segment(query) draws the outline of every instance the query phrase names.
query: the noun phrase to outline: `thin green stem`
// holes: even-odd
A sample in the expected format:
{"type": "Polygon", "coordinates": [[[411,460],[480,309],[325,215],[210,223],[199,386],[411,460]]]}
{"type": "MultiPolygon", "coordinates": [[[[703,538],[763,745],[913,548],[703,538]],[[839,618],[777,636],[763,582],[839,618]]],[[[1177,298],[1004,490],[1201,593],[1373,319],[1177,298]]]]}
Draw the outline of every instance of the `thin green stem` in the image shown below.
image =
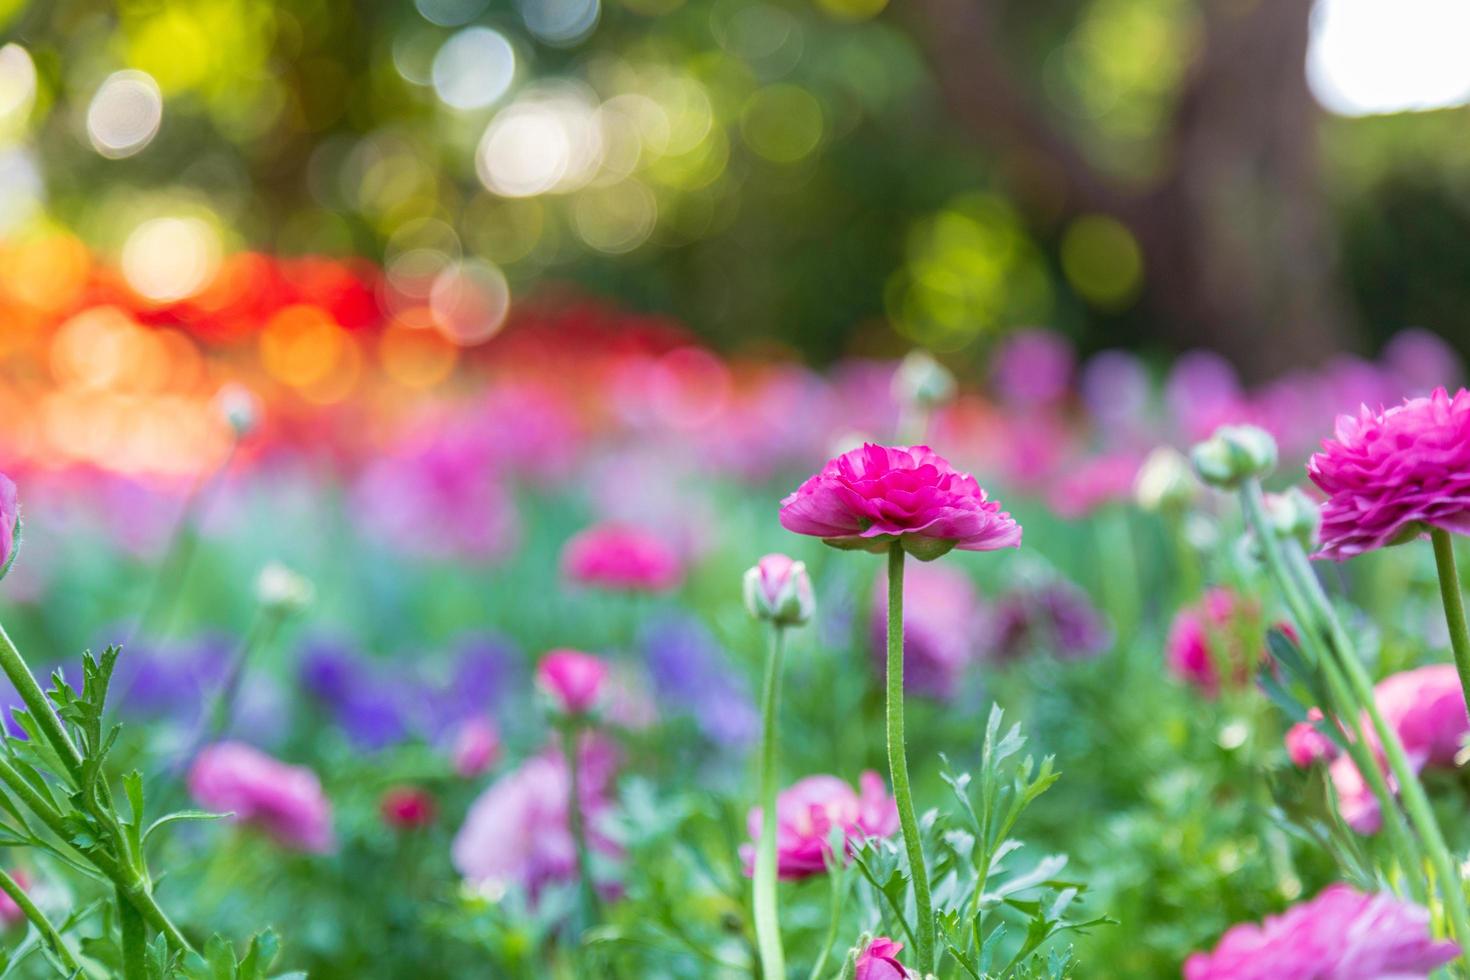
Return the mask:
{"type": "Polygon", "coordinates": [[[888,558],[888,595],[886,705],[887,743],[891,779],[909,864],[915,899],[917,954],[920,975],[924,976],[934,971],[935,925],[928,877],[909,779],[904,738],[903,627],[903,586],[905,554],[900,543],[895,540],[890,547],[888,558]]]}
{"type": "Polygon", "coordinates": [[[780,625],[772,624],[762,697],[762,737],[759,805],[762,817],[752,882],[754,924],[763,977],[767,980],[784,980],[786,973],[779,923],[777,889],[777,724],[784,632],[780,625]]]}
{"type": "Polygon", "coordinates": [[[584,929],[596,925],[599,913],[594,881],[591,872],[590,854],[581,804],[579,738],[582,725],[576,720],[572,720],[563,728],[563,743],[568,769],[568,825],[574,844],[579,884],[579,894],[584,929]]]}
{"type": "Polygon", "coordinates": [[[1446,531],[1436,528],[1431,530],[1431,538],[1436,561],[1442,600],[1457,670],[1466,698],[1470,703],[1470,629],[1467,625],[1466,615],[1451,535],[1446,531]]]}
{"type": "Polygon", "coordinates": [[[835,941],[847,890],[847,876],[843,867],[839,865],[829,868],[829,876],[831,883],[831,897],[828,929],[820,946],[818,957],[809,975],[809,980],[820,980],[829,957],[831,948],[835,941]]]}
{"type": "Polygon", "coordinates": [[[0,889],[11,898],[25,916],[36,928],[52,952],[74,976],[81,970],[79,964],[59,933],[22,888],[6,871],[0,870],[0,889]]]}
{"type": "Polygon", "coordinates": [[[0,625],[0,667],[15,688],[40,731],[56,752],[78,787],[82,786],[83,759],[64,727],[51,701],[47,698],[29,667],[4,628],[0,625]]]}
{"type": "Polygon", "coordinates": [[[146,925],[142,916],[133,906],[120,886],[117,890],[117,903],[119,912],[123,957],[123,973],[126,980],[147,980],[148,975],[146,960],[147,936],[146,925]]]}

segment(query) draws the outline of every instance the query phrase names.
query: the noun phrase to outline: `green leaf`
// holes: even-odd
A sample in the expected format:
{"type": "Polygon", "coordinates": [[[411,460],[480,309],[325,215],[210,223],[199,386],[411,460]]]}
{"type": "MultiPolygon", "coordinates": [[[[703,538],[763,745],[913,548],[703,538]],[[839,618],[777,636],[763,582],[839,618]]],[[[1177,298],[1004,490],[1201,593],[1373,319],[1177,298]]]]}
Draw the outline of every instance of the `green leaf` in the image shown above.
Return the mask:
{"type": "Polygon", "coordinates": [[[185,810],[174,812],[161,817],[152,822],[142,834],[141,843],[145,846],[154,832],[174,823],[186,821],[206,821],[220,819],[234,815],[230,813],[217,813],[201,810],[185,810]]]}

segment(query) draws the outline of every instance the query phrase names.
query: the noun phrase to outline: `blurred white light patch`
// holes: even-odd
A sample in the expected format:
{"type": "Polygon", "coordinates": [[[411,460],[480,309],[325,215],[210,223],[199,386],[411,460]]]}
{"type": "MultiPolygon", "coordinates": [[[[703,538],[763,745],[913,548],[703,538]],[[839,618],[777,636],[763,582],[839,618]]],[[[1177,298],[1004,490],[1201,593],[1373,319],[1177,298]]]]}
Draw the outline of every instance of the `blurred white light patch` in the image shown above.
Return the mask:
{"type": "Polygon", "coordinates": [[[93,147],[103,156],[116,159],[134,155],[146,147],[158,132],[161,123],[163,107],[161,91],[152,77],[142,71],[126,70],[111,74],[98,89],[89,106],[86,119],[87,132],[93,147]]]}
{"type": "Polygon", "coordinates": [[[1328,110],[1345,115],[1365,115],[1452,107],[1470,102],[1470,0],[1318,0],[1314,13],[1306,67],[1309,82],[1318,101],[1328,110]]]}
{"type": "Polygon", "coordinates": [[[503,197],[529,197],[550,192],[567,192],[585,185],[598,171],[604,151],[600,118],[590,93],[581,87],[568,84],[532,89],[495,115],[482,137],[476,153],[477,173],[487,189],[503,197]]]}
{"type": "Polygon", "coordinates": [[[470,27],[456,33],[443,44],[434,58],[432,69],[433,86],[440,99],[452,108],[463,110],[481,109],[494,103],[507,92],[515,76],[516,62],[513,48],[503,35],[486,27],[470,27]]]}
{"type": "Polygon", "coordinates": [[[16,43],[9,43],[0,48],[0,139],[19,131],[26,121],[34,102],[37,89],[37,77],[34,62],[26,49],[16,43]]]}
{"type": "Polygon", "coordinates": [[[541,42],[554,46],[571,46],[586,38],[596,26],[600,15],[600,0],[519,0],[518,6],[528,31],[541,42]]]}
{"type": "Polygon", "coordinates": [[[435,327],[451,341],[462,346],[478,344],[492,338],[503,326],[510,307],[510,292],[507,280],[499,268],[482,260],[468,260],[445,269],[435,280],[430,293],[429,305],[435,327]]]}
{"type": "Polygon", "coordinates": [[[619,254],[631,251],[648,239],[656,223],[657,207],[655,196],[645,187],[635,180],[627,180],[620,183],[590,188],[578,195],[573,214],[577,233],[590,247],[604,253],[619,254]]]}
{"type": "Polygon", "coordinates": [[[463,25],[476,18],[488,4],[488,0],[415,0],[415,5],[422,16],[430,22],[442,27],[453,27],[463,25]]]}
{"type": "Polygon", "coordinates": [[[37,214],[40,210],[43,190],[43,185],[39,166],[32,153],[22,148],[0,149],[0,235],[15,230],[37,214]]]}
{"type": "Polygon", "coordinates": [[[129,236],[122,251],[121,264],[123,275],[131,288],[140,295],[155,302],[173,302],[192,296],[210,283],[220,261],[221,245],[216,231],[205,221],[191,217],[164,217],[142,222],[129,236]]]}

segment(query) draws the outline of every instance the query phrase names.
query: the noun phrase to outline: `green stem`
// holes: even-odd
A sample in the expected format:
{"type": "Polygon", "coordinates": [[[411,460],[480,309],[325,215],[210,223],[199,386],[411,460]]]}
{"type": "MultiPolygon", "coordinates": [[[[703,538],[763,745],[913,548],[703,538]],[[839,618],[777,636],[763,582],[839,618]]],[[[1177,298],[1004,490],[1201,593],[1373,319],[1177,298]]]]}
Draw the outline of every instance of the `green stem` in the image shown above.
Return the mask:
{"type": "Polygon", "coordinates": [[[0,887],[15,903],[26,917],[37,929],[51,950],[72,975],[79,974],[80,966],[61,936],[20,885],[6,871],[0,870],[0,887]]]}
{"type": "Polygon", "coordinates": [[[1442,600],[1457,670],[1466,698],[1470,703],[1470,629],[1467,625],[1466,615],[1451,535],[1446,531],[1436,528],[1430,531],[1437,567],[1442,600]]]}
{"type": "Polygon", "coordinates": [[[766,665],[762,702],[762,738],[760,784],[761,825],[753,874],[753,907],[754,923],[763,977],[767,980],[784,980],[786,975],[778,912],[777,883],[778,872],[777,851],[777,724],[784,632],[780,625],[773,624],[766,665]]]}
{"type": "Polygon", "coordinates": [[[83,785],[83,758],[65,730],[51,702],[45,695],[29,667],[4,628],[0,625],[0,667],[15,688],[40,731],[56,752],[78,788],[83,785]]]}
{"type": "Polygon", "coordinates": [[[841,865],[828,869],[831,882],[831,899],[828,930],[821,944],[818,957],[809,975],[809,980],[821,980],[833,943],[835,942],[847,890],[847,877],[841,865]]]}
{"type": "Polygon", "coordinates": [[[581,805],[580,790],[580,761],[578,747],[581,725],[573,719],[563,728],[563,741],[569,776],[568,824],[574,844],[579,884],[579,892],[584,929],[596,925],[598,917],[598,902],[590,866],[590,855],[581,805]]]}
{"type": "Polygon", "coordinates": [[[890,773],[913,884],[917,921],[917,954],[920,975],[925,976],[934,970],[935,925],[927,871],[909,780],[904,735],[903,630],[903,586],[905,554],[900,543],[896,540],[890,546],[888,558],[888,596],[886,706],[887,740],[890,773]]]}
{"type": "Polygon", "coordinates": [[[146,961],[147,935],[145,922],[140,913],[133,906],[120,886],[117,890],[117,901],[121,931],[123,958],[123,974],[126,980],[147,980],[148,975],[146,961]]]}
{"type": "Polygon", "coordinates": [[[1310,580],[1310,591],[1328,625],[1349,685],[1362,703],[1378,738],[1411,822],[1423,842],[1426,855],[1438,879],[1452,933],[1463,949],[1470,949],[1470,914],[1457,866],[1434,816],[1416,769],[1411,765],[1397,732],[1387,724],[1377,705],[1371,681],[1356,655],[1351,641],[1332,608],[1298,544],[1292,543],[1288,552],[1298,575],[1310,580]]]}

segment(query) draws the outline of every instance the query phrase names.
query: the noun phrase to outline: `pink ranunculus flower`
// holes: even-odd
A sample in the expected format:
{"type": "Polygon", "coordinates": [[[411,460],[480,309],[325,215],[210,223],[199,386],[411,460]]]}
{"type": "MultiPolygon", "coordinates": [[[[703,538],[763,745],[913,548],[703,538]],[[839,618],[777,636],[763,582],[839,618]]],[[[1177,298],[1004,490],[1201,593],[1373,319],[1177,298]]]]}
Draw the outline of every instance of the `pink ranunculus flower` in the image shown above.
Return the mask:
{"type": "Polygon", "coordinates": [[[487,718],[473,718],[461,724],[455,733],[450,753],[455,772],[462,778],[473,778],[486,772],[496,761],[500,752],[500,737],[497,729],[487,718]]]}
{"type": "Polygon", "coordinates": [[[815,599],[811,581],[804,563],[779,553],[772,553],[765,556],[744,574],[743,594],[746,607],[753,617],[785,626],[794,626],[806,623],[815,611],[815,599]]]}
{"type": "Polygon", "coordinates": [[[553,698],[560,710],[567,714],[585,714],[596,706],[603,693],[608,676],[608,667],[600,658],[584,652],[567,649],[558,649],[547,653],[538,664],[536,675],[537,684],[553,698]]]}
{"type": "Polygon", "coordinates": [[[1337,745],[1321,731],[1318,723],[1322,722],[1324,716],[1319,708],[1311,708],[1306,721],[1296,723],[1288,730],[1285,740],[1288,755],[1293,764],[1301,768],[1307,768],[1317,761],[1329,762],[1336,758],[1338,751],[1337,745]]]}
{"type": "MultiPolygon", "coordinates": [[[[26,917],[19,905],[6,893],[0,891],[0,926],[9,927],[25,921],[26,917]]],[[[31,884],[30,876],[22,869],[12,869],[9,873],[14,882],[24,891],[28,892],[31,884]]]]}
{"type": "Polygon", "coordinates": [[[972,476],[959,472],[926,446],[892,447],[867,444],[828,461],[824,468],[782,501],[779,520],[788,531],[820,537],[834,547],[883,553],[894,540],[920,560],[933,560],[953,548],[981,551],[1020,546],[1023,530],[996,501],[990,501],[972,476]]]}
{"type": "Polygon", "coordinates": [[[1261,645],[1247,645],[1245,635],[1260,632],[1258,611],[1227,588],[1212,588],[1200,602],[1182,610],[1176,615],[1166,638],[1165,650],[1167,666],[1176,677],[1196,687],[1208,696],[1215,697],[1220,689],[1219,664],[1227,665],[1229,673],[1228,683],[1237,686],[1245,683],[1264,654],[1261,645]]]}
{"type": "Polygon", "coordinates": [[[334,847],[331,806],[316,775],[308,769],[285,764],[242,742],[225,741],[206,747],[193,762],[188,778],[189,792],[201,806],[215,811],[232,812],[237,821],[259,828],[284,846],[321,854],[334,847]]]}
{"type": "Polygon", "coordinates": [[[655,534],[633,526],[615,523],[602,523],[580,532],[567,543],[562,554],[563,573],[571,581],[582,585],[615,590],[658,592],[673,590],[683,579],[682,560],[671,546],[655,534]]]}
{"type": "Polygon", "coordinates": [[[885,937],[875,937],[857,957],[855,965],[855,980],[904,980],[911,975],[897,958],[904,945],[885,937]]]}
{"type": "Polygon", "coordinates": [[[1229,929],[1212,952],[1192,954],[1183,967],[1184,980],[1420,980],[1460,955],[1456,943],[1432,939],[1428,910],[1387,893],[1362,893],[1343,883],[1326,887],[1319,895],[1259,924],[1243,923],[1229,929]]]}
{"type": "Polygon", "coordinates": [[[19,520],[18,492],[15,484],[5,474],[0,474],[0,577],[6,572],[13,556],[15,531],[19,520]]]}
{"type": "Polygon", "coordinates": [[[1343,415],[1337,419],[1335,434],[1308,463],[1308,474],[1328,498],[1323,508],[1322,547],[1317,556],[1343,560],[1365,552],[1411,540],[1434,528],[1460,534],[1470,534],[1470,391],[1462,389],[1452,397],[1442,387],[1426,397],[1407,399],[1403,404],[1374,414],[1364,405],[1357,416],[1343,415]]]}
{"type": "MultiPolygon", "coordinates": [[[[964,571],[941,564],[917,565],[907,570],[904,577],[904,682],[906,691],[939,699],[953,698],[964,672],[976,658],[976,637],[980,634],[983,617],[976,588],[964,571]]],[[[880,575],[876,583],[870,626],[871,650],[880,672],[886,669],[887,575],[880,575]]]]}
{"type": "MultiPolygon", "coordinates": [[[[548,884],[572,880],[576,873],[575,843],[570,831],[568,805],[571,781],[560,749],[553,748],[526,760],[520,767],[498,778],[472,805],[450,848],[454,867],[472,886],[493,892],[512,887],[524,888],[533,901],[548,884]]],[[[580,781],[580,802],[591,850],[613,857],[621,853],[606,832],[612,809],[609,794],[613,761],[603,744],[589,741],[582,745],[583,777],[580,781]]]]}
{"type": "MultiPolygon", "coordinates": [[[[788,880],[812,876],[825,870],[831,830],[840,827],[850,848],[855,840],[893,835],[899,828],[897,805],[889,795],[881,776],[870,770],[860,775],[860,794],[843,780],[832,775],[815,775],[803,778],[777,796],[777,855],[779,877],[788,880]]],[[[753,840],[759,840],[762,814],[761,808],[755,806],[748,814],[748,829],[753,840]]],[[[746,844],[741,850],[748,875],[753,867],[754,847],[746,844]]]]}

